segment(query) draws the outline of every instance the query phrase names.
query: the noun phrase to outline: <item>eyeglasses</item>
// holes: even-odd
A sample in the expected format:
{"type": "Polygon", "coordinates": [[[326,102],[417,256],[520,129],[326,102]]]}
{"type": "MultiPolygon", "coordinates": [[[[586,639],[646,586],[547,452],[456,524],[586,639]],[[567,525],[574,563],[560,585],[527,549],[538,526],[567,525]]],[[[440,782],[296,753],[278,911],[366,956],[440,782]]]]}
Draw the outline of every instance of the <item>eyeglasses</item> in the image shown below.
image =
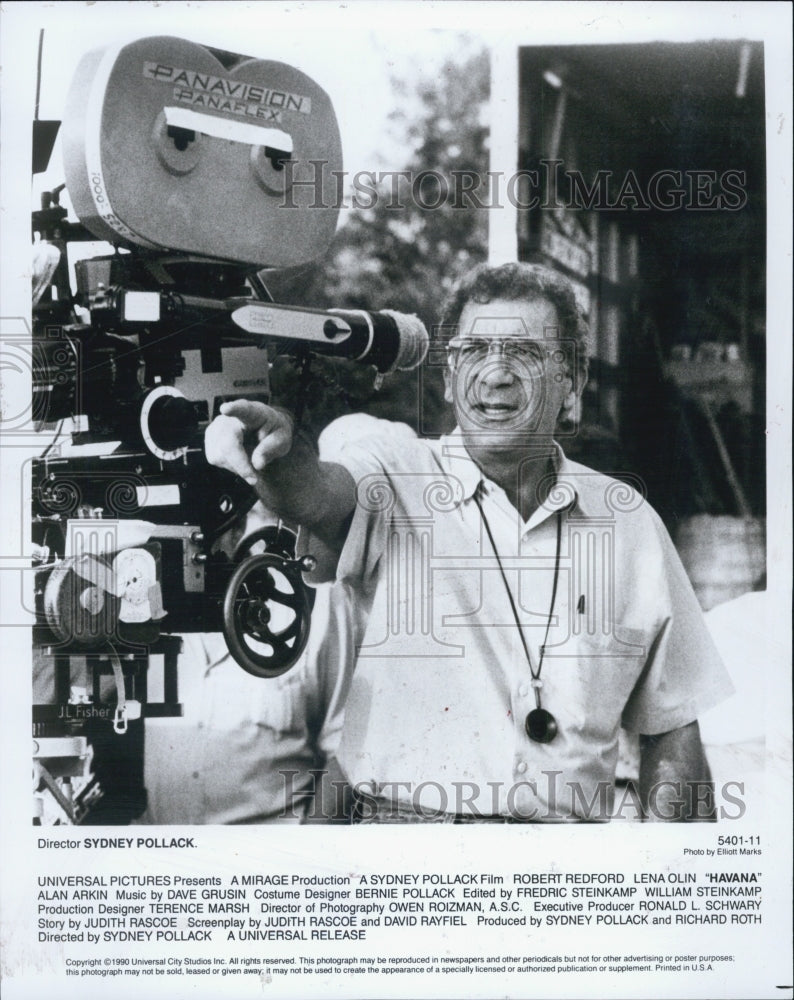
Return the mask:
{"type": "Polygon", "coordinates": [[[558,347],[552,349],[535,341],[500,337],[491,339],[479,338],[455,337],[447,343],[455,364],[465,361],[467,363],[478,362],[487,358],[493,353],[527,364],[543,366],[548,358],[559,364],[566,364],[565,352],[558,347]]]}

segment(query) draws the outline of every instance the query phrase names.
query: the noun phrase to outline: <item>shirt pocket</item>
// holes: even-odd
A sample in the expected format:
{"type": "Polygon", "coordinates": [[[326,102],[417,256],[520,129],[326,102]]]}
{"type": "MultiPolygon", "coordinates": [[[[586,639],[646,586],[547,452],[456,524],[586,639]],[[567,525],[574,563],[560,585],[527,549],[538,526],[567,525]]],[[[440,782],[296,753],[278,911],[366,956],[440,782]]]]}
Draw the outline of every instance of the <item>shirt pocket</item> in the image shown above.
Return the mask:
{"type": "Polygon", "coordinates": [[[645,632],[616,623],[609,628],[572,633],[562,645],[548,648],[544,657],[543,674],[544,686],[564,708],[571,724],[590,738],[611,743],[616,739],[623,711],[642,673],[650,651],[650,638],[645,632]]]}

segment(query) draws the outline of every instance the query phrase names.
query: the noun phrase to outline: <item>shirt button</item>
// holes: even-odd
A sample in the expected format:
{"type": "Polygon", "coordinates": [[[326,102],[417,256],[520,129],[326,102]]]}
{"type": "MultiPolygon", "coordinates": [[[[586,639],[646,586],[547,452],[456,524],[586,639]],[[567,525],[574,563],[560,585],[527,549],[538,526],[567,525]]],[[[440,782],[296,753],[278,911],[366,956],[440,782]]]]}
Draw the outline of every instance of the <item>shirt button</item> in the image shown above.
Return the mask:
{"type": "Polygon", "coordinates": [[[523,684],[519,687],[518,692],[519,696],[523,698],[527,696],[529,692],[528,686],[523,684]]]}
{"type": "Polygon", "coordinates": [[[524,761],[520,761],[516,766],[516,772],[519,774],[524,774],[527,770],[527,763],[524,761]]]}
{"type": "Polygon", "coordinates": [[[194,779],[198,779],[199,777],[200,776],[198,771],[194,771],[192,774],[192,776],[194,779]]]}
{"type": "Polygon", "coordinates": [[[201,721],[200,720],[197,724],[197,728],[198,730],[202,730],[204,727],[204,723],[201,721]]]}

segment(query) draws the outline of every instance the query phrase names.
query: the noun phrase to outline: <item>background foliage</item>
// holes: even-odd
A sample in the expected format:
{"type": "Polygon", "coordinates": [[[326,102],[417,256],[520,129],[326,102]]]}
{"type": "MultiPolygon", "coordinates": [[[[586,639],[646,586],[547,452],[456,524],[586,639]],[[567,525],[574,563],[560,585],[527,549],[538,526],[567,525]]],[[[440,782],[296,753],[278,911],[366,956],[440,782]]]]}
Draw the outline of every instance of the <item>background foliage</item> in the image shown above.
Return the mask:
{"type": "MultiPolygon", "coordinates": [[[[405,161],[390,168],[409,171],[412,177],[431,170],[445,178],[449,194],[436,209],[421,207],[436,202],[433,176],[425,177],[418,200],[412,196],[410,179],[399,180],[398,199],[393,196],[394,177],[386,176],[378,186],[378,198],[358,198],[325,259],[299,271],[265,274],[266,283],[276,301],[309,306],[395,310],[419,315],[431,333],[444,298],[460,275],[487,257],[487,209],[474,207],[468,198],[455,198],[454,172],[469,171],[481,177],[481,192],[487,191],[489,66],[485,50],[446,61],[437,77],[424,77],[414,84],[393,80],[396,110],[389,116],[394,132],[405,152],[405,161]]],[[[314,361],[304,420],[315,432],[341,413],[359,411],[406,422],[423,435],[436,435],[450,428],[450,420],[443,403],[440,367],[431,365],[422,371],[390,376],[377,391],[372,368],[338,360],[314,361]]],[[[280,357],[273,368],[273,398],[286,405],[294,401],[299,384],[295,361],[280,357]]]]}

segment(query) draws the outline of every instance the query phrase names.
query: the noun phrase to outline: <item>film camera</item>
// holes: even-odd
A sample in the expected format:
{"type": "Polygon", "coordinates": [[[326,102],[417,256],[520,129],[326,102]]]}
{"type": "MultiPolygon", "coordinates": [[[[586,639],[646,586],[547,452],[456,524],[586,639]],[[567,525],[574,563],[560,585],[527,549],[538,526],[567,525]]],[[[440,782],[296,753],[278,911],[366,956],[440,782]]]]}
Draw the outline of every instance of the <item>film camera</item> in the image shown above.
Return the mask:
{"type": "MultiPolygon", "coordinates": [[[[320,256],[333,238],[338,214],[330,184],[342,161],[339,132],[330,99],[310,77],[283,63],[246,58],[171,37],[154,37],[90,53],[80,63],[70,89],[61,130],[65,184],[45,194],[34,215],[34,418],[56,436],[33,466],[33,533],[37,561],[34,659],[52,687],[34,706],[34,791],[48,790],[60,806],[60,823],[108,815],[95,805],[111,783],[128,789],[119,814],[140,812],[142,762],[128,752],[130,743],[143,740],[142,717],[179,714],[176,660],[182,632],[222,630],[232,654],[244,669],[264,679],[285,672],[298,660],[309,636],[310,600],[301,576],[312,558],[295,559],[294,532],[277,522],[245,537],[242,526],[257,497],[243,481],[205,462],[203,432],[224,401],[239,398],[269,400],[269,356],[280,351],[298,357],[305,376],[314,354],[334,354],[374,365],[380,373],[414,367],[423,359],[428,336],[416,319],[396,314],[309,310],[274,304],[262,276],[268,268],[293,268],[320,256]],[[80,242],[109,242],[112,252],[93,257],[78,253],[80,242]],[[118,748],[123,737],[134,774],[122,775],[118,748]],[[59,198],[65,185],[78,221],[71,221],[59,198]],[[239,536],[234,547],[223,543],[232,531],[239,536]]],[[[34,123],[34,171],[46,169],[58,123],[34,123]]]]}

